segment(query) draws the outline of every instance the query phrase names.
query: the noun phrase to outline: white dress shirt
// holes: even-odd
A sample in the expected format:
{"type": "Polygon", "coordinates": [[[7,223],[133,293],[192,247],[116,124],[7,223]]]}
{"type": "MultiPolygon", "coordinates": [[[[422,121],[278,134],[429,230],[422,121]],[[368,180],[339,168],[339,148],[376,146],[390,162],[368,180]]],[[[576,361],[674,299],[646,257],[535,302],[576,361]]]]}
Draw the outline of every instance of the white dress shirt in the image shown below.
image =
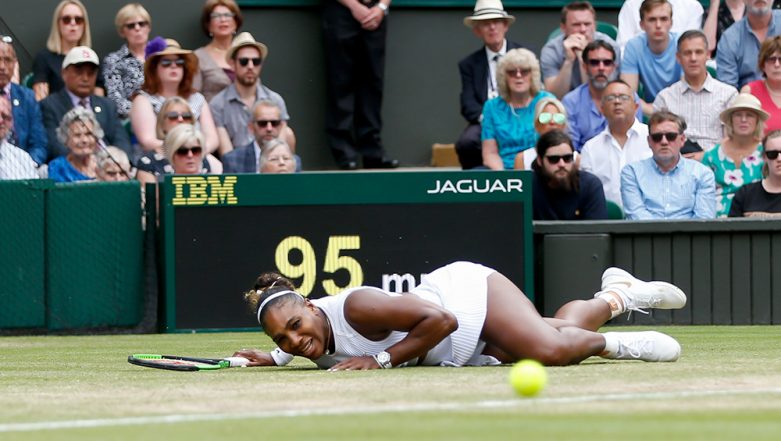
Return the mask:
{"type": "Polygon", "coordinates": [[[26,151],[11,144],[4,140],[0,141],[0,180],[38,179],[39,177],[36,167],[37,165],[26,151]]]}
{"type": "Polygon", "coordinates": [[[612,201],[622,207],[622,202],[620,186],[620,176],[622,168],[629,163],[651,157],[652,153],[647,141],[648,133],[648,126],[635,119],[634,123],[627,132],[627,139],[623,147],[618,143],[611,133],[609,125],[599,134],[585,143],[581,152],[580,168],[596,175],[602,183],[606,199],[612,201]]]}
{"type": "Polygon", "coordinates": [[[507,52],[507,40],[505,39],[502,47],[498,52],[494,52],[486,46],[485,50],[488,62],[489,70],[489,75],[487,83],[487,101],[498,96],[498,88],[496,82],[496,69],[499,59],[507,52]],[[495,60],[497,54],[500,58],[495,60]]]}

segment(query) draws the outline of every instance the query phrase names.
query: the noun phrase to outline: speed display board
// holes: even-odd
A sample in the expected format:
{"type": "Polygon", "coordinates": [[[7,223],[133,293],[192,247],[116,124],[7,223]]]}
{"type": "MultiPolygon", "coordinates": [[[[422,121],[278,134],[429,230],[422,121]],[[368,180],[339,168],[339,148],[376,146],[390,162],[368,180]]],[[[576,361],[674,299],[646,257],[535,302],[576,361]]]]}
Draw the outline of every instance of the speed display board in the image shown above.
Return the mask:
{"type": "Polygon", "coordinates": [[[166,176],[161,193],[161,228],[164,233],[165,295],[163,320],[165,331],[257,329],[258,325],[242,301],[242,293],[251,288],[257,276],[264,271],[277,271],[294,280],[299,292],[312,298],[335,294],[350,286],[369,285],[403,293],[417,284],[423,275],[456,260],[468,260],[489,266],[505,274],[532,298],[533,279],[530,178],[526,172],[380,172],[376,173],[313,173],[286,175],[166,176]]]}

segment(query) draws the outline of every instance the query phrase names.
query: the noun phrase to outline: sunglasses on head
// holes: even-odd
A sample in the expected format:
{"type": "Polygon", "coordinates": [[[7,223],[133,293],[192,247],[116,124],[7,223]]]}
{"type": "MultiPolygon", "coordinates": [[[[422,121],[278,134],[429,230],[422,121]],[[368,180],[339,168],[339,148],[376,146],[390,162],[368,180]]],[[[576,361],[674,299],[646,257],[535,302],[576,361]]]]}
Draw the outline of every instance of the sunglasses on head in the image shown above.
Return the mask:
{"type": "Polygon", "coordinates": [[[563,125],[566,121],[566,116],[561,113],[554,113],[544,112],[539,115],[538,120],[541,124],[547,124],[551,122],[559,125],[563,125]]]}
{"type": "Polygon", "coordinates": [[[80,25],[84,23],[84,17],[82,16],[73,16],[68,15],[60,17],[60,21],[64,24],[66,24],[66,25],[75,23],[76,25],[80,25]]]}
{"type": "Polygon", "coordinates": [[[559,155],[546,155],[545,157],[548,162],[552,165],[556,165],[557,164],[562,160],[566,163],[571,163],[574,159],[574,153],[569,153],[571,154],[559,155]]]}
{"type": "Polygon", "coordinates": [[[601,64],[607,67],[610,67],[614,65],[614,60],[610,59],[588,59],[588,64],[593,67],[597,67],[601,64]]]}
{"type": "Polygon", "coordinates": [[[260,128],[264,128],[269,124],[273,125],[271,126],[273,127],[277,127],[281,124],[281,120],[256,120],[255,122],[258,127],[260,128]]]}
{"type": "Polygon", "coordinates": [[[160,65],[165,68],[169,67],[173,65],[179,66],[183,66],[185,63],[184,59],[180,58],[179,58],[175,60],[169,59],[163,59],[160,61],[160,65]]]}
{"type": "Polygon", "coordinates": [[[128,30],[133,30],[137,28],[144,28],[148,26],[150,22],[146,21],[139,21],[137,22],[133,22],[124,24],[124,28],[128,30]]]}
{"type": "Polygon", "coordinates": [[[246,67],[251,61],[253,65],[254,66],[260,66],[262,62],[262,58],[258,57],[247,58],[245,57],[240,57],[242,58],[238,58],[238,62],[242,67],[246,67]]]}
{"type": "Polygon", "coordinates": [[[190,153],[194,156],[200,155],[202,152],[202,146],[182,146],[175,151],[176,156],[185,157],[190,153]]]}
{"type": "Polygon", "coordinates": [[[770,160],[776,160],[781,152],[781,150],[765,150],[764,155],[770,160]]]}
{"type": "Polygon", "coordinates": [[[192,121],[193,119],[193,114],[189,112],[175,112],[171,111],[173,112],[166,112],[165,117],[169,120],[174,121],[179,119],[192,121]]]}
{"type": "Polygon", "coordinates": [[[661,132],[657,133],[648,134],[652,141],[657,143],[662,141],[664,137],[668,142],[672,142],[677,139],[680,134],[676,132],[661,132]]]}

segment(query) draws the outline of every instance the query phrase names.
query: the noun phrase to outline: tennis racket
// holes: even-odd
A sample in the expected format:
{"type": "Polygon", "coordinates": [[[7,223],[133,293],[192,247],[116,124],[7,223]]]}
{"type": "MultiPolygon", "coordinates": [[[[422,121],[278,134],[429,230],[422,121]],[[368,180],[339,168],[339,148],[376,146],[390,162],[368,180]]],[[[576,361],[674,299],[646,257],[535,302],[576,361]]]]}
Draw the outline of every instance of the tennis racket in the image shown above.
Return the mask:
{"type": "Polygon", "coordinates": [[[133,354],[128,357],[128,362],[135,365],[153,368],[180,371],[190,371],[215,370],[233,367],[242,367],[246,366],[249,360],[243,357],[228,357],[219,359],[207,358],[201,358],[169,355],[151,354],[133,354]]]}

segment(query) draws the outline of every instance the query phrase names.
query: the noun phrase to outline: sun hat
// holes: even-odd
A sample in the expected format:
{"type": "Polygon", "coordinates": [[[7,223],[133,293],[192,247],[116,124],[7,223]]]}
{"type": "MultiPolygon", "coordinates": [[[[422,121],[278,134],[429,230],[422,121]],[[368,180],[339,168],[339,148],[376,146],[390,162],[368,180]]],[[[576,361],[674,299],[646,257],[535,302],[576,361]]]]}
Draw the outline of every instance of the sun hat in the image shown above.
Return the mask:
{"type": "Polygon", "coordinates": [[[265,60],[268,54],[268,49],[266,45],[256,41],[252,35],[248,32],[242,32],[236,36],[233,41],[225,56],[226,62],[230,62],[234,57],[235,53],[242,47],[251,46],[257,48],[260,53],[263,60],[265,60]]]}
{"type": "Polygon", "coordinates": [[[167,55],[181,55],[190,58],[196,58],[192,51],[183,49],[177,41],[172,39],[164,39],[158,36],[148,42],[145,49],[145,58],[147,63],[157,57],[161,57],[167,55]]]}
{"type": "Polygon", "coordinates": [[[470,27],[474,26],[474,22],[478,21],[494,19],[506,19],[508,24],[512,24],[515,20],[514,16],[508,14],[504,9],[501,0],[478,0],[474,8],[474,12],[472,16],[465,17],[463,21],[466,27],[470,27]]]}
{"type": "Polygon", "coordinates": [[[766,121],[770,116],[766,111],[761,108],[761,104],[758,98],[751,94],[747,93],[740,93],[735,97],[727,108],[720,113],[719,118],[723,123],[728,124],[732,114],[736,111],[741,110],[752,110],[758,113],[760,121],[766,121]]]}
{"type": "Polygon", "coordinates": [[[99,66],[99,59],[96,53],[91,48],[84,46],[78,46],[71,49],[67,54],[62,63],[62,69],[64,69],[70,65],[84,63],[90,63],[99,66]]]}

